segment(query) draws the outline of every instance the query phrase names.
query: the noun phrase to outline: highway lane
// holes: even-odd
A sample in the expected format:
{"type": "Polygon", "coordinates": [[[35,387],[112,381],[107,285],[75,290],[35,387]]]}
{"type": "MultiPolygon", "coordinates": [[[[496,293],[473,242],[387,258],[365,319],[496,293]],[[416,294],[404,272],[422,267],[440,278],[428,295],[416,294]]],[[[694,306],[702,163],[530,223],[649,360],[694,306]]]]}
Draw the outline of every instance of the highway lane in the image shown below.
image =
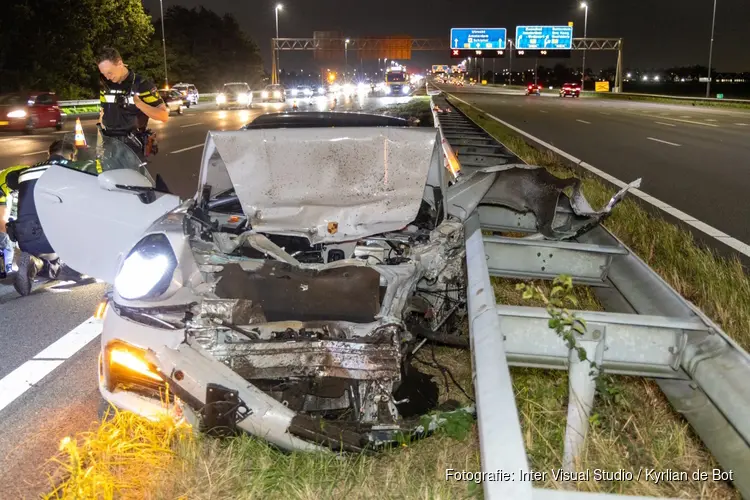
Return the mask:
{"type": "Polygon", "coordinates": [[[464,100],[558,148],[626,182],[642,177],[641,190],[746,243],[750,243],[750,204],[744,203],[750,188],[750,112],[743,111],[590,98],[577,99],[540,96],[525,96],[519,92],[481,88],[458,88],[442,87],[464,100]]]}
{"type": "MultiPolygon", "coordinates": [[[[94,334],[83,348],[64,361],[46,353],[50,345],[68,338],[68,333],[91,316],[107,287],[104,283],[91,282],[79,284],[50,283],[36,285],[30,296],[21,298],[7,282],[0,285],[0,421],[0,498],[36,497],[48,488],[45,460],[53,455],[62,437],[94,426],[100,398],[96,384],[96,359],[98,351],[98,337],[94,334]],[[31,377],[32,387],[17,397],[19,378],[31,377]],[[60,365],[45,376],[45,362],[60,365]],[[31,363],[33,373],[18,373],[31,363]],[[31,361],[41,352],[43,360],[31,361]]],[[[172,191],[183,197],[192,196],[195,192],[203,145],[208,130],[236,130],[262,113],[291,108],[291,100],[285,106],[270,105],[247,110],[218,111],[211,104],[191,108],[184,116],[172,116],[167,124],[152,123],[151,127],[158,133],[160,152],[148,166],[152,174],[161,173],[172,191]]],[[[44,153],[30,154],[47,148],[52,140],[63,135],[53,131],[28,136],[0,135],[0,168],[21,162],[28,163],[44,159],[44,153]]],[[[365,100],[340,100],[336,110],[371,111],[390,104],[405,102],[409,98],[369,98],[365,100]]],[[[315,99],[312,106],[300,101],[299,110],[329,110],[329,101],[315,99]]],[[[96,120],[89,119],[81,121],[86,131],[93,131],[96,120]]],[[[72,131],[75,120],[68,120],[66,131],[72,131]]]]}

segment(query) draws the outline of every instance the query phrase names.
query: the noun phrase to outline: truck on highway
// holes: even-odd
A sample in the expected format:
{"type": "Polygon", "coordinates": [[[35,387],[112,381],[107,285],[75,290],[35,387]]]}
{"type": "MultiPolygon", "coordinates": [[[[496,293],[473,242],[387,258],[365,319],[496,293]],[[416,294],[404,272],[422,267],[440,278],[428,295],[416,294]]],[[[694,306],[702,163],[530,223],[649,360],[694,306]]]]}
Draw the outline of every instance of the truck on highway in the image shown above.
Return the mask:
{"type": "Polygon", "coordinates": [[[384,90],[387,95],[407,95],[411,89],[409,75],[404,67],[394,67],[386,70],[384,81],[384,90]]]}

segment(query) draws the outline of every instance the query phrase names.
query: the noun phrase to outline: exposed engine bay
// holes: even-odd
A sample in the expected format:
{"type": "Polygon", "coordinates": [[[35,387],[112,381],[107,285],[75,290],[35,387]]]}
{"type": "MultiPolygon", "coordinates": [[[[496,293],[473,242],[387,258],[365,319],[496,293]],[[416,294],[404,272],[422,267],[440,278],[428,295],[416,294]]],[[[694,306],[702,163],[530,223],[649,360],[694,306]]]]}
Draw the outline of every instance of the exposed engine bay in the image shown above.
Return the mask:
{"type": "MultiPolygon", "coordinates": [[[[200,269],[208,276],[205,301],[195,306],[186,328],[189,341],[197,342],[220,362],[294,411],[335,421],[339,429],[357,432],[357,441],[351,448],[391,441],[398,432],[410,432],[417,418],[437,405],[437,385],[411,393],[400,389],[405,377],[420,376],[409,363],[410,354],[421,339],[418,332],[439,333],[464,316],[465,285],[463,223],[440,219],[427,203],[423,204],[417,219],[403,230],[335,244],[312,244],[303,237],[255,233],[244,223],[231,227],[220,224],[228,215],[196,209],[188,223],[192,249],[200,269]]],[[[241,214],[228,216],[245,219],[241,214]]]]}

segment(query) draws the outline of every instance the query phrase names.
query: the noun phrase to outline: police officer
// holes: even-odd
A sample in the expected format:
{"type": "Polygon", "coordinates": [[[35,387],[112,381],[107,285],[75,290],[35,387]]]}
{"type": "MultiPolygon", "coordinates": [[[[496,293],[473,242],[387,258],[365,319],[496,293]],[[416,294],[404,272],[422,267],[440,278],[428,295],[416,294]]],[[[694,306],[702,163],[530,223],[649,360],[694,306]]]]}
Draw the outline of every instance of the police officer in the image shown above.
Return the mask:
{"type": "Polygon", "coordinates": [[[134,150],[142,160],[151,153],[156,153],[153,135],[146,127],[150,118],[165,123],[169,118],[169,110],[159,94],[157,87],[153,82],[129,69],[116,49],[106,46],[98,54],[96,60],[101,76],[100,80],[102,85],[100,92],[102,134],[121,140],[134,150]]]}
{"type": "Polygon", "coordinates": [[[34,197],[34,187],[40,176],[52,165],[70,166],[75,153],[75,149],[72,143],[61,140],[57,140],[50,146],[48,159],[18,171],[17,181],[11,183],[10,187],[18,191],[18,210],[16,220],[9,224],[8,231],[12,239],[18,243],[22,252],[14,282],[14,287],[20,295],[25,296],[30,293],[35,277],[41,273],[50,279],[56,279],[60,271],[61,266],[59,257],[55,253],[47,239],[38,217],[34,197]]]}
{"type": "Polygon", "coordinates": [[[16,189],[18,177],[22,171],[29,167],[25,165],[16,165],[0,171],[0,279],[4,279],[8,273],[12,272],[14,251],[13,244],[7,234],[6,221],[10,217],[13,206],[13,198],[12,194],[16,189]]]}

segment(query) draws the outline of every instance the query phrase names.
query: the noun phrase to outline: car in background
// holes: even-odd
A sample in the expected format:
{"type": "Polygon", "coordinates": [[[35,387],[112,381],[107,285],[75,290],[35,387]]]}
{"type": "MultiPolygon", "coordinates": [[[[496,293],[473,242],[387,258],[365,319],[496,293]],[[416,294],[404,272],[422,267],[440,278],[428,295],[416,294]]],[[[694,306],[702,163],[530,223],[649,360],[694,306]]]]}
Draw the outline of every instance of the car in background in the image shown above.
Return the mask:
{"type": "Polygon", "coordinates": [[[64,123],[65,117],[60,108],[56,95],[52,92],[23,92],[0,95],[0,131],[22,131],[27,134],[32,134],[37,128],[54,128],[61,130],[64,123]]]}
{"type": "Polygon", "coordinates": [[[222,90],[216,97],[216,102],[219,109],[226,109],[234,107],[240,107],[248,109],[252,106],[252,91],[248,83],[243,82],[224,83],[222,90]]]}
{"type": "Polygon", "coordinates": [[[261,102],[286,102],[286,94],[284,86],[279,84],[272,84],[265,87],[265,88],[261,93],[261,102]]]}
{"type": "Polygon", "coordinates": [[[185,104],[188,108],[192,105],[197,105],[199,101],[199,93],[195,85],[187,83],[178,83],[171,88],[175,89],[183,96],[183,100],[185,104]]]}
{"type": "Polygon", "coordinates": [[[562,87],[559,94],[561,98],[562,97],[570,96],[575,97],[580,97],[581,89],[581,85],[578,83],[565,83],[562,87]]]}
{"type": "Polygon", "coordinates": [[[301,85],[295,88],[289,90],[292,97],[304,98],[313,96],[314,92],[312,87],[307,85],[301,85]]]}
{"type": "Polygon", "coordinates": [[[176,89],[163,89],[159,90],[159,94],[166,105],[170,113],[175,112],[180,115],[182,115],[185,108],[185,104],[183,99],[183,95],[176,89]]]}
{"type": "Polygon", "coordinates": [[[539,95],[541,94],[541,90],[542,86],[538,84],[530,84],[532,83],[528,84],[526,90],[525,95],[533,95],[531,94],[539,95]]]}

